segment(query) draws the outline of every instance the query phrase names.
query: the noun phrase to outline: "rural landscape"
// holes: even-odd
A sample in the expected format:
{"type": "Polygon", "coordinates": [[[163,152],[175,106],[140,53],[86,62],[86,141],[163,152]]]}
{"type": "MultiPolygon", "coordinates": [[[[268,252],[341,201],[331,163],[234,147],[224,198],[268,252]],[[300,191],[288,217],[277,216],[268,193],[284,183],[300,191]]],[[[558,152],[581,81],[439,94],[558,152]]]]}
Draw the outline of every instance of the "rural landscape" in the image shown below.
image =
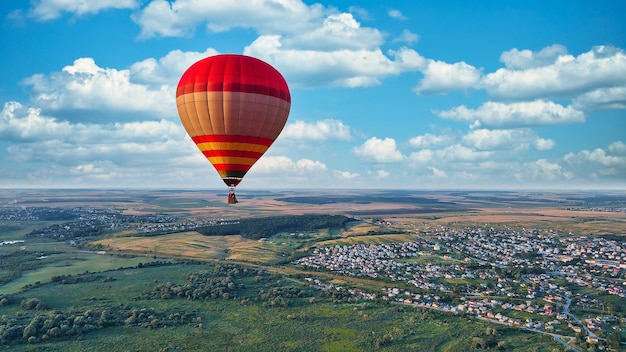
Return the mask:
{"type": "Polygon", "coordinates": [[[0,351],[433,351],[620,351],[626,349],[626,192],[340,190],[238,191],[238,205],[226,204],[227,191],[205,190],[129,190],[7,189],[0,191],[0,351]]]}

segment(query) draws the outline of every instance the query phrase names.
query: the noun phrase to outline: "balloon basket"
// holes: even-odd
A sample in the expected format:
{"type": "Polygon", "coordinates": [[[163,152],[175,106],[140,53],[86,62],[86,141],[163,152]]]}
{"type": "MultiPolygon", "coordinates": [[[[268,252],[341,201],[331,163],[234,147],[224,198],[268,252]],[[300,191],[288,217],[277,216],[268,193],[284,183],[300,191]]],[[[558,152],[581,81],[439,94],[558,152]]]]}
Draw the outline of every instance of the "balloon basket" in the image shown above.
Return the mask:
{"type": "Polygon", "coordinates": [[[229,204],[234,204],[238,203],[236,196],[234,192],[234,189],[230,188],[227,200],[228,205],[229,204]]]}

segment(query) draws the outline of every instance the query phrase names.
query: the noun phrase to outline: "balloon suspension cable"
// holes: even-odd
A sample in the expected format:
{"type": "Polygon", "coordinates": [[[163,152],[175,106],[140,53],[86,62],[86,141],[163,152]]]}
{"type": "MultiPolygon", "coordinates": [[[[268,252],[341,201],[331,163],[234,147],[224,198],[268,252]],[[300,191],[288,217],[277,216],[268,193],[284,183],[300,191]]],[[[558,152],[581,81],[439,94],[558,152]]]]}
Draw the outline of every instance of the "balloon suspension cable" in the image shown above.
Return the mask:
{"type": "Polygon", "coordinates": [[[230,186],[232,187],[229,187],[229,191],[227,201],[228,204],[234,204],[238,203],[237,199],[234,192],[234,186],[230,186]]]}

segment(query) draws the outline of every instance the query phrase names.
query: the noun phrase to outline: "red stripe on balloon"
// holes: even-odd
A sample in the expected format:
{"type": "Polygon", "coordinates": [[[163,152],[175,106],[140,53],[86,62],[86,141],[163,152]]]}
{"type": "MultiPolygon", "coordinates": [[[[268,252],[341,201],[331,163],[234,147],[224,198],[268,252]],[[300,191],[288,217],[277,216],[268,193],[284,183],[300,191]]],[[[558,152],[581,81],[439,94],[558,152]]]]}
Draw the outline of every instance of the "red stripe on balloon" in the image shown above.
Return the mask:
{"type": "Polygon", "coordinates": [[[201,83],[191,82],[192,83],[179,85],[177,89],[176,97],[186,94],[200,92],[233,92],[250,93],[270,96],[290,102],[290,93],[279,88],[255,84],[247,84],[236,82],[226,82],[224,83],[220,82],[216,83],[206,82],[201,83]]]}
{"type": "Polygon", "coordinates": [[[221,171],[242,171],[247,172],[251,167],[251,165],[239,164],[213,164],[213,165],[218,172],[221,171]]]}
{"type": "Polygon", "coordinates": [[[273,142],[273,140],[268,138],[250,136],[230,135],[202,135],[193,137],[192,138],[195,144],[213,142],[239,143],[244,143],[261,145],[269,147],[273,142]]]}

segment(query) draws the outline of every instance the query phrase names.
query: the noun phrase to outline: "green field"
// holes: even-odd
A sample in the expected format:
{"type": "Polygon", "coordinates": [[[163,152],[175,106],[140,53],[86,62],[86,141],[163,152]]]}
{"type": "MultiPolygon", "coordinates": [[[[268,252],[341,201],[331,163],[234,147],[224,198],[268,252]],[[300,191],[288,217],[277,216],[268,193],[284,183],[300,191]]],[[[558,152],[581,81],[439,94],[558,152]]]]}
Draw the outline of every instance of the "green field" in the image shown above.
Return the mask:
{"type": "MultiPolygon", "coordinates": [[[[68,351],[104,350],[111,351],[267,351],[271,350],[292,351],[469,351],[472,338],[483,338],[493,345],[501,343],[516,351],[549,351],[559,346],[550,338],[498,326],[496,335],[485,335],[489,324],[434,312],[399,306],[355,301],[312,289],[305,285],[266,272],[230,265],[227,269],[235,288],[227,299],[223,296],[200,299],[186,297],[154,298],[153,292],[166,283],[182,288],[188,282],[190,274],[209,273],[216,269],[214,265],[182,263],[174,265],[148,266],[74,276],[85,282],[64,284],[57,282],[38,286],[13,296],[13,303],[4,308],[5,315],[10,316],[14,323],[26,325],[38,319],[42,320],[71,316],[74,321],[88,319],[89,314],[96,313],[95,328],[89,332],[81,332],[78,337],[56,339],[43,336],[43,327],[30,343],[14,341],[11,345],[0,345],[0,350],[23,351],[41,350],[68,351]],[[150,310],[153,324],[132,325],[116,319],[126,319],[129,311],[150,310]],[[185,312],[191,316],[190,320],[169,325],[158,324],[153,322],[174,315],[185,312]],[[26,311],[18,302],[34,298],[47,304],[47,309],[26,311]],[[121,311],[121,318],[110,317],[104,322],[104,311],[121,311]],[[280,297],[290,297],[287,304],[274,306],[273,301],[282,302],[280,297]],[[289,296],[289,292],[297,292],[297,296],[289,296]]],[[[225,276],[214,271],[208,277],[220,281],[225,276]]]]}

